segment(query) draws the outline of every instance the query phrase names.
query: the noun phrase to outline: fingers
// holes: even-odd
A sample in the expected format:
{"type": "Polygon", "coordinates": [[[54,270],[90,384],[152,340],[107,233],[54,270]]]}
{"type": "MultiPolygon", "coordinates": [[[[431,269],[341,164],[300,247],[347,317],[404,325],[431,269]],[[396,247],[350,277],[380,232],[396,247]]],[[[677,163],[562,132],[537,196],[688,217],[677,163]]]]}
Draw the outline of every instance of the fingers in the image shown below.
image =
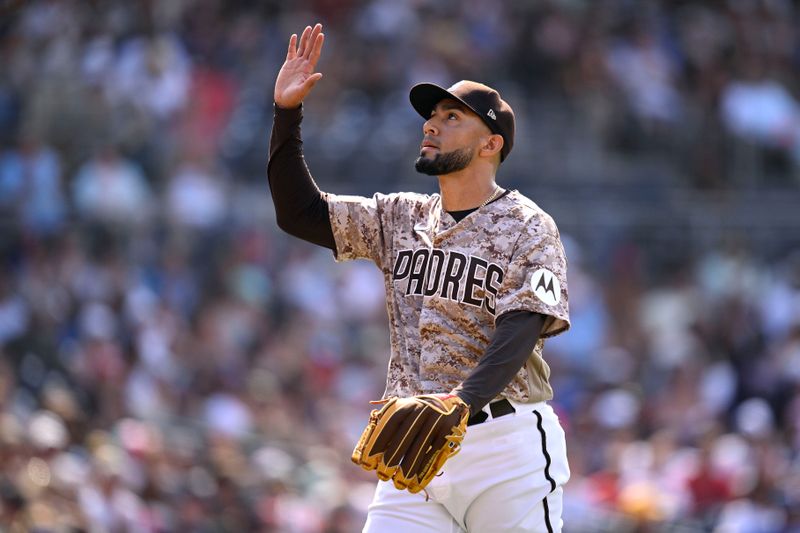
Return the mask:
{"type": "Polygon", "coordinates": [[[309,60],[313,68],[316,64],[320,57],[322,48],[324,43],[324,39],[325,37],[323,33],[319,33],[313,42],[313,46],[311,47],[311,51],[309,55],[309,60]]]}
{"type": "Polygon", "coordinates": [[[306,45],[301,55],[305,57],[306,59],[310,59],[313,50],[316,46],[317,39],[321,33],[322,29],[322,25],[319,23],[317,23],[312,30],[306,42],[306,45]]]}
{"type": "MultiPolygon", "coordinates": [[[[299,46],[297,35],[293,33],[290,39],[286,59],[287,61],[299,57],[304,58],[310,61],[313,69],[320,56],[324,41],[324,34],[322,34],[322,24],[318,23],[312,28],[306,25],[299,39],[299,46]]],[[[312,86],[319,78],[313,80],[312,86]]]]}
{"type": "Polygon", "coordinates": [[[312,30],[310,26],[306,26],[306,27],[302,33],[300,38],[300,42],[299,47],[297,51],[297,56],[303,56],[305,52],[308,41],[312,30]]]}

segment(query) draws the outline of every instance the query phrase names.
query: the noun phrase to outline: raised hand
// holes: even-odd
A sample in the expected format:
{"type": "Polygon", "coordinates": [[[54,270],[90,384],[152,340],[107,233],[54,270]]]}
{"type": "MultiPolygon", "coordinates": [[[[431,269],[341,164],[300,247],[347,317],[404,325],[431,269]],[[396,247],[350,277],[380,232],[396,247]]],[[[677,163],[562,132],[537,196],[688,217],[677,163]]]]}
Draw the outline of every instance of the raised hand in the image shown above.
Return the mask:
{"type": "Polygon", "coordinates": [[[281,108],[294,108],[298,107],[317,82],[322,78],[322,74],[314,71],[320,56],[324,40],[322,25],[318,23],[312,29],[309,25],[304,29],[299,42],[296,33],[290,37],[286,59],[278,74],[275,84],[274,95],[274,101],[281,108]]]}

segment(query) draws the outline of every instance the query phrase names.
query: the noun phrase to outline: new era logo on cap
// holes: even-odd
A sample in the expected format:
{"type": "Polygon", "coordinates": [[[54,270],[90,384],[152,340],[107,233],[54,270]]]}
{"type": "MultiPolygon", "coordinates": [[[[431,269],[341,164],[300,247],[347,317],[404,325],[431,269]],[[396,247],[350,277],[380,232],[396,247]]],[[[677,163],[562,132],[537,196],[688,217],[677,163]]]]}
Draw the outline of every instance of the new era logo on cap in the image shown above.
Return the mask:
{"type": "Polygon", "coordinates": [[[488,116],[494,120],[498,119],[497,118],[495,113],[493,109],[490,108],[488,112],[487,113],[488,116]]]}

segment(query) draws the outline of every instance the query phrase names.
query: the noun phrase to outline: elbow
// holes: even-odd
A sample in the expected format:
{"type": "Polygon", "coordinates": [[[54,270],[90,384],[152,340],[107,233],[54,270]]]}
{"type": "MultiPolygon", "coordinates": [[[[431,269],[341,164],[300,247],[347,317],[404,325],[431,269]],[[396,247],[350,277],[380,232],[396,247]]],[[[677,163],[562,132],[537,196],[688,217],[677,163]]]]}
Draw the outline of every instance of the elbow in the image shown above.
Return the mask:
{"type": "Polygon", "coordinates": [[[299,238],[304,240],[308,240],[306,234],[308,229],[305,224],[301,214],[288,214],[284,212],[276,213],[276,221],[280,230],[293,237],[299,238]]]}
{"type": "Polygon", "coordinates": [[[276,213],[276,219],[278,227],[284,232],[290,235],[295,236],[296,232],[296,227],[294,223],[296,219],[283,213],[276,213]]]}
{"type": "MultiPolygon", "coordinates": [[[[278,227],[283,231],[292,235],[292,230],[297,221],[297,217],[290,213],[286,205],[279,202],[273,189],[272,193],[272,197],[276,222],[278,227]]],[[[270,180],[270,186],[272,183],[270,180]]]]}

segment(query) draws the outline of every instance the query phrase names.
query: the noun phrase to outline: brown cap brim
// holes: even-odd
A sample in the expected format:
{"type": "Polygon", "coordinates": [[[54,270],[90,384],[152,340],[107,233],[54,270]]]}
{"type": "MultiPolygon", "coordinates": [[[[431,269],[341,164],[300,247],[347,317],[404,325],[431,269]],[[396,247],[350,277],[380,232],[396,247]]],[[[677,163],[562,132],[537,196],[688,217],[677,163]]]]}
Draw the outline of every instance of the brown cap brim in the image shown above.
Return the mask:
{"type": "Polygon", "coordinates": [[[421,83],[412,87],[409,95],[410,101],[415,110],[426,120],[430,118],[433,110],[438,103],[444,99],[452,99],[457,101],[477,115],[487,126],[493,133],[500,134],[495,125],[486,119],[483,115],[462,99],[438,85],[430,83],[421,83]]]}

